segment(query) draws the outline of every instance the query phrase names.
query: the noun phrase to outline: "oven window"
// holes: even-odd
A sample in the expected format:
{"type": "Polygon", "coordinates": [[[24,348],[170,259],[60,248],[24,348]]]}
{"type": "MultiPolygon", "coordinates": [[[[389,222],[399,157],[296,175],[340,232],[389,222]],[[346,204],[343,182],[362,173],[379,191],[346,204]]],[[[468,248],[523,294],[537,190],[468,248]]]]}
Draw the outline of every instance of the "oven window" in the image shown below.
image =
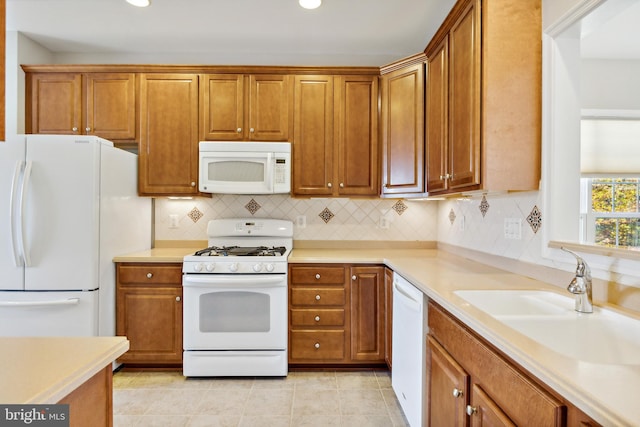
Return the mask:
{"type": "Polygon", "coordinates": [[[200,332],[268,332],[270,328],[270,298],[269,294],[251,292],[223,291],[204,294],[199,297],[199,321],[200,332]]]}
{"type": "Polygon", "coordinates": [[[261,162],[251,161],[242,161],[235,160],[231,161],[219,161],[208,163],[208,178],[210,181],[229,182],[263,182],[265,178],[265,164],[261,162]]]}

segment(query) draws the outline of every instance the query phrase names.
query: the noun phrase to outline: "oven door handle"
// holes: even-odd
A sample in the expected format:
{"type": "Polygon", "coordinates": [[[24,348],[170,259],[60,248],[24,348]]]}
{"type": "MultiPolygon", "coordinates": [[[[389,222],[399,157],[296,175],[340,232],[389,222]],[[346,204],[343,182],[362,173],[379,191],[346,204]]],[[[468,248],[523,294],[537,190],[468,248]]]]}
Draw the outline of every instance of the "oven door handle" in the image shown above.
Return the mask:
{"type": "Polygon", "coordinates": [[[265,277],[263,276],[228,276],[221,277],[213,275],[204,275],[200,276],[190,275],[185,275],[183,278],[183,287],[233,287],[241,285],[245,287],[256,288],[266,287],[264,285],[277,285],[274,287],[287,287],[286,275],[277,275],[265,277]]]}

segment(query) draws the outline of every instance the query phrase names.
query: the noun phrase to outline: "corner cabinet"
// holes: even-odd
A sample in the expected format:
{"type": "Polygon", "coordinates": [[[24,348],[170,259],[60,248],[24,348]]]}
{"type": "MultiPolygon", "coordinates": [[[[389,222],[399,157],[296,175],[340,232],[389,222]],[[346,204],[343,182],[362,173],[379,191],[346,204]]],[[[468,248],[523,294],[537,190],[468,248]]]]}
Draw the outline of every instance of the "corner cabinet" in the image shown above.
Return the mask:
{"type": "Polygon", "coordinates": [[[201,140],[245,141],[247,140],[266,141],[288,141],[291,123],[291,90],[290,75],[254,75],[232,74],[203,74],[200,92],[201,140]]]}
{"type": "Polygon", "coordinates": [[[295,366],[314,366],[318,367],[343,365],[354,366],[378,366],[384,364],[384,266],[374,266],[339,264],[297,264],[289,266],[289,364],[295,366]]]}
{"type": "Polygon", "coordinates": [[[362,75],[307,75],[295,77],[294,84],[293,167],[293,194],[299,196],[374,196],[378,195],[379,177],[377,114],[378,82],[376,76],[362,75]]]}
{"type": "Polygon", "coordinates": [[[26,81],[26,132],[36,134],[65,134],[94,135],[117,142],[136,142],[136,73],[35,73],[27,72],[26,81]]]}
{"type": "Polygon", "coordinates": [[[597,426],[597,423],[533,378],[524,370],[491,346],[438,305],[430,300],[428,310],[429,334],[427,338],[429,380],[427,385],[429,398],[426,412],[432,426],[448,425],[455,426],[564,426],[597,426]]]}
{"type": "Polygon", "coordinates": [[[125,336],[130,340],[130,349],[117,360],[122,363],[143,366],[181,366],[183,349],[182,338],[182,264],[142,263],[117,263],[116,268],[116,335],[125,336]]]}
{"type": "Polygon", "coordinates": [[[382,68],[380,81],[381,115],[380,129],[382,149],[382,195],[389,197],[400,197],[423,196],[425,191],[424,180],[424,62],[425,58],[422,53],[382,68]]]}
{"type": "Polygon", "coordinates": [[[541,86],[542,82],[541,9],[540,1],[498,0],[459,0],[425,50],[427,75],[425,120],[426,126],[426,178],[428,195],[433,195],[478,190],[488,191],[537,190],[541,172],[541,86]]]}
{"type": "Polygon", "coordinates": [[[140,133],[138,193],[142,196],[177,195],[198,195],[198,74],[155,74],[151,73],[140,75],[140,133]]]}

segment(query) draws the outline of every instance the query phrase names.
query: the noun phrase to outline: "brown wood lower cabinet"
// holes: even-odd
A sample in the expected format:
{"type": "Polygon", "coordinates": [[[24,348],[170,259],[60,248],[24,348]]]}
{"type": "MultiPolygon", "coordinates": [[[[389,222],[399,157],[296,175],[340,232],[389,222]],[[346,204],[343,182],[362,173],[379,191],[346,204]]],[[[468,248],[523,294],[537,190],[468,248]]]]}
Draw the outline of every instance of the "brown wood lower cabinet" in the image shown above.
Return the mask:
{"type": "Polygon", "coordinates": [[[69,404],[69,427],[83,427],[87,426],[100,427],[113,426],[112,369],[111,363],[106,367],[98,372],[57,403],[62,404],[69,404]]]}
{"type": "Polygon", "coordinates": [[[116,334],[122,336],[126,336],[130,342],[130,349],[117,360],[122,363],[143,366],[182,366],[182,264],[140,263],[118,263],[116,273],[116,334]]]}
{"type": "Polygon", "coordinates": [[[597,426],[598,424],[530,375],[519,366],[479,337],[438,305],[430,300],[428,309],[429,333],[427,340],[429,371],[427,411],[431,426],[552,426],[597,426]]]}
{"type": "Polygon", "coordinates": [[[385,362],[384,273],[384,266],[338,264],[294,264],[289,266],[289,363],[294,366],[308,365],[315,366],[338,365],[381,365],[385,362]]]}

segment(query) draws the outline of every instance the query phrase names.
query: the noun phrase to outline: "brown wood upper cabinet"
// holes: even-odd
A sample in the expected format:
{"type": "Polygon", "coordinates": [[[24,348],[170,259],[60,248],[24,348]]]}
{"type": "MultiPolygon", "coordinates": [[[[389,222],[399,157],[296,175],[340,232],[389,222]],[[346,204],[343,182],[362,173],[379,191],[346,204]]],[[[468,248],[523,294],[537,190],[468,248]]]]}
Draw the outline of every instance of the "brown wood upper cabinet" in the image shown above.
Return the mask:
{"type": "Polygon", "coordinates": [[[114,141],[136,141],[136,73],[30,73],[27,78],[27,114],[26,127],[27,133],[42,134],[72,134],[95,135],[114,141]]]}
{"type": "Polygon", "coordinates": [[[197,176],[198,178],[198,74],[160,74],[150,73],[141,75],[140,86],[140,107],[141,111],[140,126],[139,174],[138,187],[139,194],[144,196],[161,195],[198,195],[197,176]]]}
{"type": "Polygon", "coordinates": [[[425,191],[424,180],[424,55],[420,54],[383,68],[381,72],[381,110],[382,170],[382,195],[392,197],[406,197],[423,195],[425,191]]]}
{"type": "Polygon", "coordinates": [[[295,76],[294,87],[293,185],[293,194],[304,196],[376,196],[378,192],[378,163],[377,115],[378,81],[375,75],[348,75],[342,76],[320,75],[295,76]]]}
{"type": "Polygon", "coordinates": [[[288,141],[290,133],[290,104],[292,97],[290,93],[290,75],[249,75],[227,74],[204,74],[200,90],[201,139],[235,141],[249,140],[262,141],[288,141]]]}
{"type": "Polygon", "coordinates": [[[518,0],[459,0],[425,50],[427,75],[426,92],[426,137],[427,191],[430,195],[478,190],[497,191],[538,189],[541,167],[541,8],[539,0],[522,2],[518,0]]]}

